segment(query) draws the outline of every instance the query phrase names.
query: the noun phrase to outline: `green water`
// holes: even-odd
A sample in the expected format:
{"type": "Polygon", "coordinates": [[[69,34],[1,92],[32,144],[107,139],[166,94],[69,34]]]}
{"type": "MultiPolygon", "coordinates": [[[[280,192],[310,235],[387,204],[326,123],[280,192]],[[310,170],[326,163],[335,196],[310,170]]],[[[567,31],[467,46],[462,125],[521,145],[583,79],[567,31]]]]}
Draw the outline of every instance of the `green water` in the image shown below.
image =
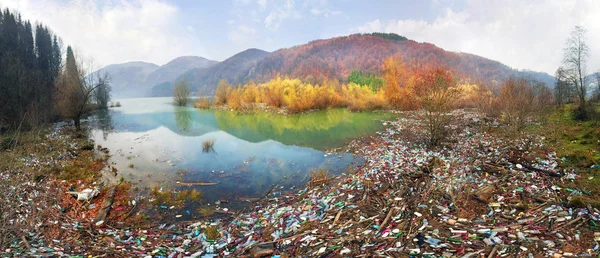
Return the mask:
{"type": "Polygon", "coordinates": [[[222,199],[228,200],[233,205],[239,198],[260,197],[274,185],[284,186],[282,190],[288,190],[303,186],[306,182],[309,171],[322,167],[327,169],[333,174],[341,173],[354,164],[359,164],[362,160],[349,153],[330,153],[326,150],[343,146],[351,140],[384,129],[381,121],[392,118],[392,114],[367,112],[353,113],[343,109],[335,109],[288,116],[261,112],[246,114],[221,110],[201,110],[190,107],[174,107],[170,98],[120,99],[121,107],[98,113],[90,123],[93,137],[97,144],[108,147],[112,156],[110,160],[119,170],[119,174],[143,187],[160,186],[166,188],[191,188],[179,186],[176,182],[214,182],[219,184],[212,186],[197,186],[204,194],[206,203],[222,199]],[[213,149],[203,151],[203,141],[214,140],[213,149]]]}

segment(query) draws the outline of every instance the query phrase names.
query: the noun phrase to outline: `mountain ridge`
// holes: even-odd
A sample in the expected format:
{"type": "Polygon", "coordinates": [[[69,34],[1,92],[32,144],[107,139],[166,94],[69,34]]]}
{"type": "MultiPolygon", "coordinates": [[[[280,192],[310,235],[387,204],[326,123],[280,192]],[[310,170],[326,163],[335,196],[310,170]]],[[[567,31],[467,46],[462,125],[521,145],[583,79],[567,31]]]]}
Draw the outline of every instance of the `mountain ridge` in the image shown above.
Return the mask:
{"type": "Polygon", "coordinates": [[[447,51],[429,42],[417,42],[396,34],[380,33],[369,34],[354,34],[326,39],[319,39],[303,44],[270,52],[254,48],[244,50],[221,62],[207,60],[208,64],[193,67],[184,71],[179,70],[179,76],[162,76],[168,80],[160,81],[154,80],[155,84],[143,86],[148,89],[139,96],[171,96],[174,83],[180,80],[186,80],[194,92],[203,95],[213,95],[218,81],[225,79],[234,85],[250,81],[260,83],[281,75],[317,83],[325,79],[334,78],[345,82],[350,72],[356,70],[378,74],[381,74],[381,65],[386,57],[395,56],[400,58],[408,65],[418,67],[428,64],[436,64],[448,67],[461,81],[483,83],[494,87],[510,77],[522,77],[538,80],[552,86],[555,78],[547,73],[514,69],[500,62],[470,53],[447,51]]]}

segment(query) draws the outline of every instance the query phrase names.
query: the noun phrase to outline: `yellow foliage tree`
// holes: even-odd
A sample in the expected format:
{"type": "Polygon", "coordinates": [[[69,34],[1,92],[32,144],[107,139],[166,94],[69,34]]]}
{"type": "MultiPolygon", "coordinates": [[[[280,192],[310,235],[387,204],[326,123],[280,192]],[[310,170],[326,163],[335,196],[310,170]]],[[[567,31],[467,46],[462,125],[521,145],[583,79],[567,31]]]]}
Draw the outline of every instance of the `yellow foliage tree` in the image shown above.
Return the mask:
{"type": "Polygon", "coordinates": [[[231,84],[228,83],[226,79],[221,79],[223,80],[220,80],[217,86],[215,94],[215,104],[219,105],[223,105],[227,104],[228,100],[228,95],[230,95],[232,88],[231,84]]]}

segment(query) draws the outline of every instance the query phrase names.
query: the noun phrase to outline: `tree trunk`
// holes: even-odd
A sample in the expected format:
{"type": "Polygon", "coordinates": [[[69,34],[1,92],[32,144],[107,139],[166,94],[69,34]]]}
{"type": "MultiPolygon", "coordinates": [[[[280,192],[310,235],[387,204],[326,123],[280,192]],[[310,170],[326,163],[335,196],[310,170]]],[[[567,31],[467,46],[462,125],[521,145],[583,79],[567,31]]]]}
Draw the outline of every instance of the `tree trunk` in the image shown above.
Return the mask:
{"type": "Polygon", "coordinates": [[[80,117],[78,116],[73,119],[74,121],[75,126],[77,131],[80,131],[81,127],[80,124],[80,117]]]}

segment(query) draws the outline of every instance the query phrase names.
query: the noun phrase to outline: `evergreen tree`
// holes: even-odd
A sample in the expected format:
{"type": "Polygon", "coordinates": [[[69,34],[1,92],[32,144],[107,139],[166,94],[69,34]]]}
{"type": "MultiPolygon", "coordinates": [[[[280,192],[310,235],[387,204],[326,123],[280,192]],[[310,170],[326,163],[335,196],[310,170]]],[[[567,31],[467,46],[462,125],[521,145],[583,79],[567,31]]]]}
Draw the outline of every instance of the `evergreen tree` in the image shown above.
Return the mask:
{"type": "Polygon", "coordinates": [[[24,20],[18,13],[14,13],[7,9],[0,10],[0,130],[20,127],[29,125],[33,126],[46,121],[52,117],[52,98],[54,90],[54,83],[61,65],[61,57],[58,37],[52,35],[48,28],[40,24],[33,27],[30,21],[24,20]]]}

